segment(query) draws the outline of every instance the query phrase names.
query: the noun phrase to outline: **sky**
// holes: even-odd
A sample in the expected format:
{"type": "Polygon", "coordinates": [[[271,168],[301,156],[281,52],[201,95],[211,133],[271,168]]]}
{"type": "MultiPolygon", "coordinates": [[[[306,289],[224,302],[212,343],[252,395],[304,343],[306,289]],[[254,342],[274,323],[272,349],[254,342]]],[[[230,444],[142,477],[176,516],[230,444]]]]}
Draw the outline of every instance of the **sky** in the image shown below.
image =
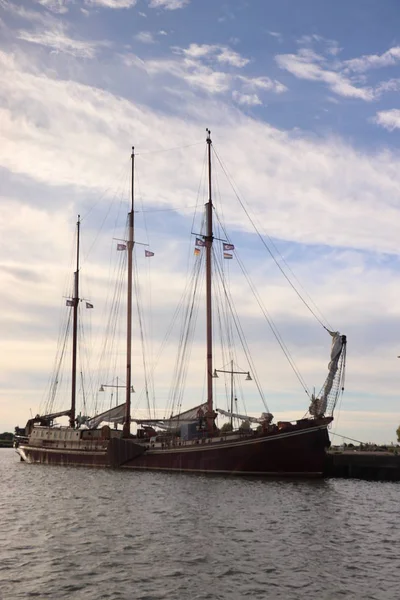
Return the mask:
{"type": "MultiPolygon", "coordinates": [[[[348,336],[346,389],[333,425],[334,443],[341,443],[340,434],[362,441],[393,442],[400,419],[398,396],[400,380],[399,306],[400,174],[399,165],[400,91],[399,3],[395,0],[324,1],[318,0],[38,0],[27,2],[0,1],[0,288],[0,432],[22,424],[39,408],[54,360],[73,261],[73,238],[77,213],[82,214],[83,276],[87,296],[96,305],[89,318],[94,332],[104,323],[104,288],[109,273],[110,241],[124,233],[114,225],[128,207],[130,147],[135,145],[138,200],[144,211],[137,216],[137,234],[155,253],[150,266],[138,253],[138,266],[151,280],[151,343],[156,355],[185,284],[188,252],[193,252],[191,208],[197,204],[204,163],[206,126],[211,129],[213,144],[260,229],[267,234],[330,325],[348,336]]],[[[217,204],[223,206],[224,222],[240,256],[249,262],[248,270],[307,383],[318,388],[326,377],[330,346],[329,335],[297,299],[241,212],[232,190],[219,172],[217,204]]],[[[308,406],[308,401],[236,275],[234,263],[228,266],[249,331],[248,342],[255,348],[257,368],[270,410],[278,418],[301,418],[308,406]]],[[[171,351],[159,364],[160,403],[164,402],[173,364],[171,351]]],[[[188,406],[204,398],[203,366],[197,367],[198,385],[191,376],[188,406]]],[[[204,352],[200,338],[192,354],[200,364],[204,352]]],[[[248,409],[256,414],[265,409],[250,402],[248,409]]]]}

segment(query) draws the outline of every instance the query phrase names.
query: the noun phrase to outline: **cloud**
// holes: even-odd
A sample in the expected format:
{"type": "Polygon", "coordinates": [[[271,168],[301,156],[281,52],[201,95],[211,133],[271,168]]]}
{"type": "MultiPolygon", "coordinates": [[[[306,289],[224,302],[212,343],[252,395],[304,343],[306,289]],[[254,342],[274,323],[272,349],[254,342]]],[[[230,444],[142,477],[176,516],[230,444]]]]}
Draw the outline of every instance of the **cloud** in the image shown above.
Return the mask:
{"type": "Polygon", "coordinates": [[[400,47],[395,47],[380,55],[366,55],[359,58],[343,61],[339,61],[336,57],[341,50],[336,41],[326,39],[318,34],[301,36],[297,41],[299,45],[304,46],[295,54],[285,54],[277,55],[275,59],[279,67],[286,70],[299,79],[324,82],[330,90],[339,96],[351,98],[356,98],[366,101],[371,101],[379,99],[386,92],[398,91],[400,88],[399,79],[392,79],[368,86],[359,85],[366,82],[366,77],[360,74],[371,68],[391,65],[400,60],[400,47]],[[319,47],[319,54],[314,49],[315,45],[319,47]]]}
{"type": "Polygon", "coordinates": [[[319,81],[327,84],[330,90],[338,95],[346,97],[361,99],[365,101],[372,101],[375,97],[375,93],[373,89],[365,87],[357,87],[349,78],[338,72],[324,68],[324,58],[309,50],[301,50],[296,54],[284,54],[276,56],[276,61],[279,67],[288,71],[298,78],[313,81],[319,81]]]}
{"type": "Polygon", "coordinates": [[[379,55],[364,55],[360,57],[348,60],[343,62],[344,67],[349,71],[359,72],[360,73],[365,72],[370,69],[396,65],[400,60],[400,46],[396,46],[379,55]]]}
{"type": "Polygon", "coordinates": [[[234,100],[240,105],[244,105],[251,106],[261,105],[262,103],[257,94],[243,94],[237,91],[233,91],[232,95],[234,100]]]}
{"type": "Polygon", "coordinates": [[[192,43],[187,48],[173,47],[174,58],[164,58],[143,60],[134,55],[126,55],[121,58],[125,64],[137,67],[145,71],[151,76],[162,75],[183,81],[189,86],[209,94],[222,94],[235,91],[239,94],[247,95],[249,101],[251,101],[249,92],[267,91],[279,94],[286,91],[286,87],[278,81],[265,77],[249,77],[245,75],[233,72],[229,67],[236,69],[243,69],[250,60],[242,57],[236,52],[225,46],[217,45],[200,45],[192,43]]]}
{"type": "Polygon", "coordinates": [[[377,97],[381,95],[382,93],[387,92],[395,92],[400,90],[400,79],[396,79],[394,78],[380,83],[375,87],[375,92],[377,97]]]}
{"type": "Polygon", "coordinates": [[[283,41],[283,37],[281,33],[272,31],[267,31],[267,32],[270,36],[275,38],[281,43],[283,41]]]}
{"type": "Polygon", "coordinates": [[[241,75],[237,75],[237,79],[243,83],[244,89],[249,90],[262,90],[273,91],[278,94],[282,93],[287,91],[287,87],[278,81],[277,80],[273,80],[265,76],[263,77],[249,77],[241,75]]]}
{"type": "Polygon", "coordinates": [[[174,47],[175,52],[194,59],[205,58],[209,58],[219,63],[226,64],[234,67],[241,68],[245,66],[249,63],[249,59],[240,56],[240,54],[226,46],[220,45],[205,45],[207,44],[200,45],[193,43],[187,48],[174,47]]]}
{"type": "MultiPolygon", "coordinates": [[[[135,130],[140,143],[145,144],[150,131],[164,130],[166,147],[173,145],[171,131],[180,130],[184,139],[198,139],[197,128],[208,114],[214,114],[213,120],[226,132],[232,126],[232,136],[236,140],[240,128],[249,145],[244,150],[233,154],[233,172],[237,173],[238,184],[248,189],[261,218],[268,222],[272,235],[302,243],[309,242],[378,250],[384,252],[398,252],[398,237],[396,227],[397,188],[400,178],[395,169],[396,157],[388,153],[370,155],[360,153],[334,138],[317,142],[281,131],[264,123],[245,118],[236,112],[228,110],[227,105],[209,100],[195,106],[191,103],[179,107],[187,115],[192,115],[193,126],[188,130],[186,118],[163,119],[155,112],[96,88],[69,81],[58,80],[28,72],[29,66],[22,67],[15,57],[1,53],[0,87],[3,106],[1,113],[3,140],[0,150],[1,163],[6,169],[45,181],[50,185],[82,185],[93,189],[107,184],[109,175],[95,167],[106,160],[111,170],[118,164],[118,153],[123,151],[121,144],[128,131],[135,130]],[[274,195],[273,205],[265,206],[264,189],[274,195]],[[310,209],[315,218],[312,224],[301,217],[310,209]],[[383,211],[382,198],[387,202],[383,211]],[[312,226],[318,220],[318,229],[312,226]],[[255,153],[248,148],[258,148],[255,153]],[[64,146],[58,146],[61,138],[64,146]]],[[[151,180],[158,180],[155,170],[151,180]]]]}
{"type": "Polygon", "coordinates": [[[400,128],[400,109],[390,109],[392,110],[379,111],[373,119],[372,121],[390,131],[393,131],[400,128]]]}
{"type": "Polygon", "coordinates": [[[117,9],[125,9],[130,8],[136,5],[137,0],[85,0],[85,3],[90,6],[97,6],[106,8],[117,9]]]}
{"type": "Polygon", "coordinates": [[[190,0],[150,0],[149,4],[149,8],[164,8],[167,10],[174,10],[184,8],[190,3],[190,0]]]}
{"type": "Polygon", "coordinates": [[[137,66],[144,69],[149,75],[166,74],[175,78],[182,80],[190,86],[196,88],[200,89],[211,94],[219,94],[229,91],[231,84],[231,76],[223,71],[217,71],[212,68],[197,61],[186,58],[182,60],[155,59],[143,61],[135,57],[125,57],[124,60],[127,63],[131,62],[137,66]]]}
{"type": "Polygon", "coordinates": [[[54,51],[72,55],[72,56],[92,59],[96,54],[98,49],[107,45],[107,42],[91,42],[73,39],[66,34],[63,26],[59,25],[50,30],[35,33],[21,29],[16,36],[20,39],[32,43],[51,48],[54,51]]]}
{"type": "Polygon", "coordinates": [[[58,14],[63,14],[67,12],[68,12],[68,7],[67,5],[72,1],[70,0],[34,0],[52,12],[58,14]]]}
{"type": "Polygon", "coordinates": [[[57,22],[56,18],[48,13],[31,10],[25,8],[12,3],[7,0],[0,0],[0,7],[6,11],[22,19],[27,20],[32,23],[40,23],[48,26],[56,24],[57,22]]]}
{"type": "Polygon", "coordinates": [[[147,31],[142,31],[135,35],[135,39],[139,41],[140,42],[147,44],[153,44],[156,42],[152,33],[147,31]]]}
{"type": "Polygon", "coordinates": [[[329,39],[317,34],[312,34],[310,35],[304,35],[300,37],[297,41],[298,44],[304,46],[310,46],[317,45],[323,49],[324,54],[328,54],[334,56],[338,55],[342,50],[336,40],[329,39]]]}

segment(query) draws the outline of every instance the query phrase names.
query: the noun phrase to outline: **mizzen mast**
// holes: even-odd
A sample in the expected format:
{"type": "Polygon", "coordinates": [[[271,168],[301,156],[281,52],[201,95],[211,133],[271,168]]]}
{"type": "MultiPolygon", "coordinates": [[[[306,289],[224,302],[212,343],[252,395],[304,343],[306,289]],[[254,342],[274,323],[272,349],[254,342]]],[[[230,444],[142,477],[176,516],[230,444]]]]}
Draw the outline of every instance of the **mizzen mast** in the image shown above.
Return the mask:
{"type": "Polygon", "coordinates": [[[132,352],[132,284],[133,262],[134,234],[134,161],[135,157],[134,150],[132,146],[131,161],[132,165],[131,176],[131,208],[128,217],[128,226],[129,230],[127,243],[128,261],[127,301],[127,341],[126,374],[126,392],[125,415],[123,429],[124,437],[130,436],[131,416],[131,380],[132,376],[131,372],[132,352]]]}
{"type": "Polygon", "coordinates": [[[76,266],[76,270],[74,274],[74,295],[72,299],[73,307],[73,333],[72,356],[72,372],[71,395],[70,424],[71,428],[75,427],[76,404],[76,389],[77,357],[77,344],[78,322],[79,287],[79,263],[80,241],[80,215],[78,215],[77,228],[76,266]]]}
{"type": "Polygon", "coordinates": [[[212,346],[212,255],[213,233],[212,212],[213,208],[212,201],[211,159],[211,147],[212,143],[210,130],[207,128],[207,136],[206,140],[207,144],[208,164],[208,201],[206,205],[206,234],[205,238],[206,256],[206,317],[207,339],[207,413],[206,417],[208,434],[212,434],[214,421],[213,414],[213,384],[212,377],[213,373],[212,346]]]}

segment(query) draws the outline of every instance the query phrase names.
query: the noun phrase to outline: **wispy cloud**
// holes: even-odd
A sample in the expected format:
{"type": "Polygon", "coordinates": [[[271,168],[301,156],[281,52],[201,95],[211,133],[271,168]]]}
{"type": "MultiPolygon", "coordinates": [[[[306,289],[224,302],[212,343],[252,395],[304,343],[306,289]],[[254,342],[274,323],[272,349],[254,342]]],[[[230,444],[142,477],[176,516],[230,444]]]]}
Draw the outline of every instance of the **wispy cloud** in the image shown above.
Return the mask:
{"type": "Polygon", "coordinates": [[[375,90],[377,96],[378,96],[385,92],[395,92],[400,90],[400,80],[399,78],[395,78],[387,81],[380,82],[376,87],[375,90]]]}
{"type": "Polygon", "coordinates": [[[400,61],[400,47],[396,46],[379,55],[374,54],[372,55],[364,55],[358,58],[351,59],[343,62],[344,67],[349,71],[352,71],[361,73],[371,69],[395,65],[400,61]]]}
{"type": "Polygon", "coordinates": [[[335,56],[340,53],[342,49],[336,40],[326,38],[320,35],[316,34],[312,34],[310,35],[304,35],[300,37],[297,41],[298,44],[302,46],[311,46],[316,44],[323,48],[324,53],[335,56]]]}
{"type": "Polygon", "coordinates": [[[150,8],[163,8],[167,10],[174,10],[183,8],[187,6],[190,2],[190,0],[150,0],[149,5],[150,8]]]}
{"type": "Polygon", "coordinates": [[[34,0],[52,12],[56,13],[57,14],[63,14],[67,12],[68,12],[68,4],[69,4],[71,0],[34,0]]]}
{"type": "Polygon", "coordinates": [[[215,70],[209,66],[205,65],[198,61],[192,60],[188,58],[181,60],[156,59],[143,61],[134,57],[124,57],[124,61],[128,64],[131,59],[135,65],[143,69],[150,75],[155,75],[164,73],[175,78],[182,80],[190,86],[197,88],[212,94],[218,94],[230,90],[232,77],[229,74],[222,71],[215,70]]]}
{"type": "Polygon", "coordinates": [[[400,129],[400,109],[390,109],[392,110],[379,111],[373,119],[372,121],[390,131],[392,131],[396,129],[400,129]]]}
{"type": "Polygon", "coordinates": [[[233,99],[240,105],[244,105],[251,106],[261,105],[262,103],[260,99],[257,94],[247,94],[241,93],[235,90],[232,94],[233,99]]]}
{"type": "Polygon", "coordinates": [[[0,0],[0,7],[4,10],[16,16],[21,19],[26,20],[32,23],[40,23],[48,26],[53,25],[57,22],[55,17],[47,12],[27,9],[24,7],[13,3],[8,0],[0,0]]]}
{"type": "Polygon", "coordinates": [[[310,50],[299,50],[298,54],[284,54],[276,56],[276,61],[279,67],[288,71],[298,78],[313,81],[319,81],[327,84],[331,91],[341,96],[361,99],[367,101],[373,100],[375,96],[373,89],[366,87],[357,87],[349,78],[338,72],[324,67],[324,58],[310,50]]]}
{"type": "Polygon", "coordinates": [[[224,63],[234,67],[241,68],[245,66],[250,62],[247,58],[243,57],[237,52],[227,46],[219,45],[209,45],[205,44],[201,45],[193,43],[187,48],[174,47],[175,53],[179,53],[191,58],[197,59],[206,57],[219,63],[224,63]]]}
{"type": "Polygon", "coordinates": [[[85,0],[86,5],[98,6],[106,8],[115,9],[125,9],[130,8],[136,5],[137,0],[85,0]]]}
{"type": "MultiPolygon", "coordinates": [[[[221,94],[235,91],[239,94],[247,96],[249,102],[256,102],[255,95],[248,92],[265,91],[279,94],[285,92],[287,88],[277,80],[273,80],[265,76],[250,77],[231,70],[238,69],[243,70],[250,60],[243,57],[238,53],[226,46],[216,45],[201,45],[192,43],[187,48],[173,47],[172,50],[176,58],[165,59],[167,58],[142,60],[133,55],[121,57],[126,64],[131,64],[144,70],[151,76],[162,74],[181,80],[191,87],[199,89],[210,94],[221,94]]],[[[235,99],[240,97],[236,94],[235,99]]]]}
{"type": "Polygon", "coordinates": [[[50,48],[55,52],[60,52],[72,55],[72,56],[91,59],[95,56],[99,47],[103,47],[108,44],[105,42],[92,42],[74,39],[68,36],[60,24],[52,29],[36,33],[24,30],[18,32],[17,37],[22,40],[50,48]]]}
{"type": "Polygon", "coordinates": [[[275,38],[276,39],[280,42],[284,41],[283,40],[283,35],[278,32],[271,31],[267,31],[267,32],[270,36],[275,38]]]}
{"type": "Polygon", "coordinates": [[[139,41],[140,42],[147,44],[154,44],[155,40],[154,36],[151,32],[147,31],[142,31],[135,35],[135,39],[139,41]]]}
{"type": "Polygon", "coordinates": [[[277,80],[273,80],[268,77],[264,76],[256,77],[249,77],[241,75],[237,75],[237,79],[243,83],[244,89],[249,90],[257,90],[255,89],[263,90],[272,91],[279,94],[287,91],[287,87],[281,83],[277,80]]]}
{"type": "Polygon", "coordinates": [[[303,47],[295,54],[282,54],[275,57],[277,64],[298,78],[311,81],[319,81],[327,85],[330,90],[339,96],[351,98],[356,98],[366,101],[378,100],[385,93],[400,90],[399,79],[395,78],[372,85],[363,85],[367,80],[365,76],[361,74],[371,69],[396,64],[400,59],[400,47],[395,47],[380,55],[368,55],[344,61],[337,60],[337,56],[341,49],[336,41],[323,38],[316,34],[303,36],[296,41],[303,47]],[[318,54],[314,49],[317,45],[319,49],[318,54]]]}

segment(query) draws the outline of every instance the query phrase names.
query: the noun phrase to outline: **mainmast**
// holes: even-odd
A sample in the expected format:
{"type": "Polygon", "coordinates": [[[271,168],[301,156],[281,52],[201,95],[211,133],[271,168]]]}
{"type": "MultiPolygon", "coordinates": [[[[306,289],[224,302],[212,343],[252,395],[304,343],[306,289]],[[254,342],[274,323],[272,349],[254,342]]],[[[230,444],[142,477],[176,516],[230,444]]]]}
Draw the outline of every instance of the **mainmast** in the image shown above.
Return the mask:
{"type": "Polygon", "coordinates": [[[206,205],[206,223],[207,227],[205,239],[206,253],[206,316],[207,338],[207,413],[206,417],[208,433],[212,434],[214,425],[213,410],[213,384],[212,377],[213,373],[212,364],[212,262],[212,249],[213,239],[212,212],[213,208],[212,203],[211,163],[211,131],[207,129],[207,137],[206,139],[208,151],[208,201],[206,205]]]}
{"type": "Polygon", "coordinates": [[[79,262],[80,240],[80,215],[78,215],[77,228],[76,266],[76,270],[74,274],[74,295],[72,299],[73,305],[73,335],[72,358],[72,375],[71,398],[70,421],[70,427],[75,427],[76,401],[76,383],[77,361],[77,342],[78,320],[79,289],[79,262]]]}
{"type": "Polygon", "coordinates": [[[135,156],[134,151],[134,147],[132,147],[131,160],[132,164],[131,181],[131,209],[128,215],[129,226],[129,235],[127,244],[128,260],[127,303],[127,353],[126,376],[126,392],[125,415],[123,430],[124,437],[129,437],[130,433],[131,417],[131,371],[132,349],[132,283],[133,261],[134,233],[134,160],[135,156]]]}

